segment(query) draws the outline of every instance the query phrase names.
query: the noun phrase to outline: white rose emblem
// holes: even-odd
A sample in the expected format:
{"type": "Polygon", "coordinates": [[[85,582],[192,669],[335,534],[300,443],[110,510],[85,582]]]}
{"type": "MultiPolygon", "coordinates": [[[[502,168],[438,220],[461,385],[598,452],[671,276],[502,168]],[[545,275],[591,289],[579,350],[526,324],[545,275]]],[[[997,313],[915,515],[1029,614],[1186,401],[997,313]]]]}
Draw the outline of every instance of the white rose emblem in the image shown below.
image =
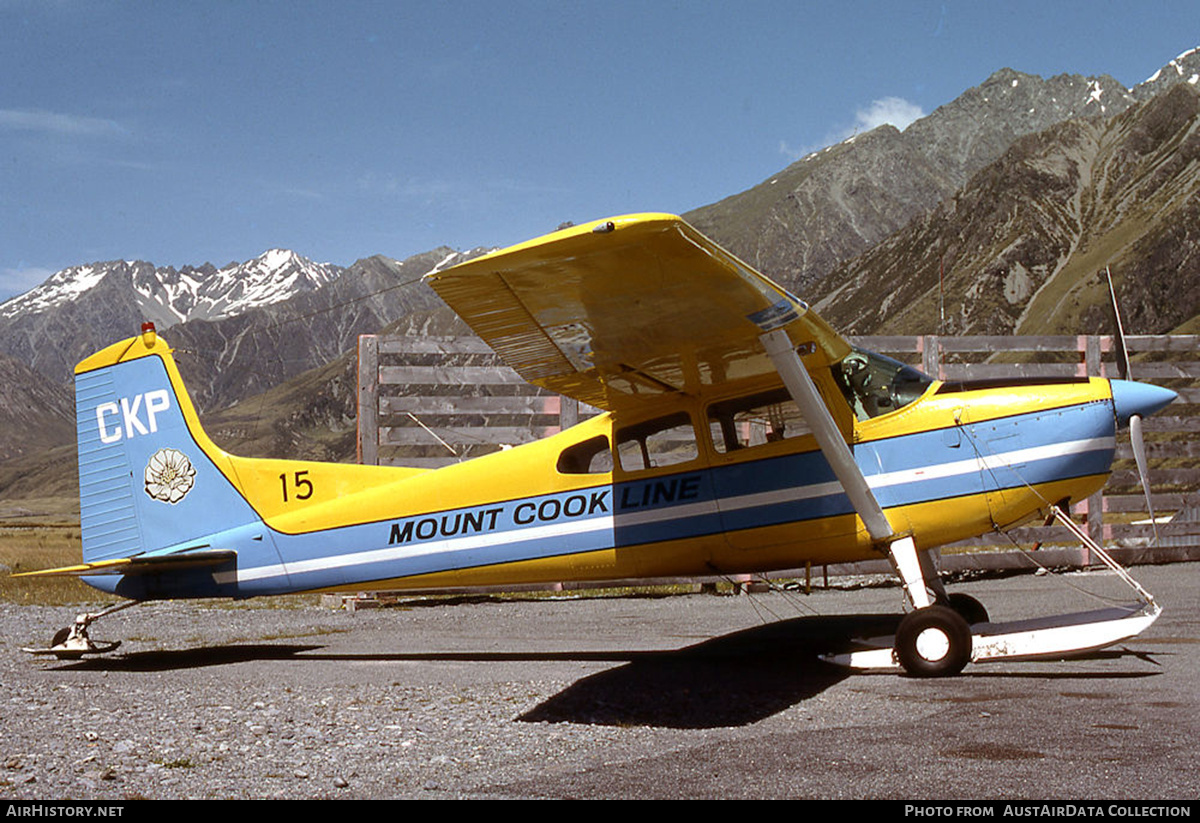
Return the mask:
{"type": "Polygon", "coordinates": [[[190,461],[183,453],[175,449],[163,448],[152,454],[145,470],[145,489],[147,494],[154,499],[173,504],[181,501],[194,485],[195,470],[190,461]]]}

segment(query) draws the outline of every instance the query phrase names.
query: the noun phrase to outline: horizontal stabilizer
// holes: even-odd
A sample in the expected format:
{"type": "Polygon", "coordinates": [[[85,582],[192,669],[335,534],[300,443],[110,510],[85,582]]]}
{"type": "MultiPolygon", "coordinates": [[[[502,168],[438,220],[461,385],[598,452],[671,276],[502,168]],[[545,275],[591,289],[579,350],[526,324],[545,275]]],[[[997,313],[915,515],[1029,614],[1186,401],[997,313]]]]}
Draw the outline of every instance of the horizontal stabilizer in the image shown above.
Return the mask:
{"type": "Polygon", "coordinates": [[[12,577],[88,576],[108,574],[141,575],[219,566],[236,560],[237,552],[230,550],[201,550],[164,555],[123,558],[86,563],[73,566],[48,569],[17,574],[12,577]]]}

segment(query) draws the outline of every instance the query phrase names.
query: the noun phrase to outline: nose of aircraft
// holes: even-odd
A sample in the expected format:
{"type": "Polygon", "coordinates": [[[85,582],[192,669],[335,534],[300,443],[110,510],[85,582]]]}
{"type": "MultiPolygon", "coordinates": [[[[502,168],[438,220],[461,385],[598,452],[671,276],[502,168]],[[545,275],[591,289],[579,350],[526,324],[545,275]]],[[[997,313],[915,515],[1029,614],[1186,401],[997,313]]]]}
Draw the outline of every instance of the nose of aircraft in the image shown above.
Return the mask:
{"type": "Polygon", "coordinates": [[[1110,380],[1116,418],[1119,426],[1128,426],[1131,415],[1148,416],[1167,406],[1177,398],[1177,394],[1171,390],[1149,384],[1123,380],[1110,380]]]}

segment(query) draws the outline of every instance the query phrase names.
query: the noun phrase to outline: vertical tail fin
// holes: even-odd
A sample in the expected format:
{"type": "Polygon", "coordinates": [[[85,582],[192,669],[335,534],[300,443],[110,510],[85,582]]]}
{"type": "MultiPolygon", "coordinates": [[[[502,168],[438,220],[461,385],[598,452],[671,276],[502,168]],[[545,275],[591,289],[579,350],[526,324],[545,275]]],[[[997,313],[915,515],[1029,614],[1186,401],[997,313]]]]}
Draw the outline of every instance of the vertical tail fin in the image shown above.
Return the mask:
{"type": "Polygon", "coordinates": [[[228,457],[204,434],[167,345],[149,328],[140,336],[117,343],[82,361],[76,368],[76,402],[83,558],[85,562],[122,558],[183,544],[201,536],[257,521],[258,517],[228,478],[228,457]]]}

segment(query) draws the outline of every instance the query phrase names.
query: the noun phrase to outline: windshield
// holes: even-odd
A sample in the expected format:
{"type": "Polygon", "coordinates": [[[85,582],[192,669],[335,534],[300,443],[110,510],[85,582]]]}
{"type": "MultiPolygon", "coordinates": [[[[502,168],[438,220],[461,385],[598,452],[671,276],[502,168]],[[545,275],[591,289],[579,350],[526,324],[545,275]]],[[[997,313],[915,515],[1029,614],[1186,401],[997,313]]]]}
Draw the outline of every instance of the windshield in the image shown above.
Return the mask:
{"type": "Polygon", "coordinates": [[[894,411],[912,402],[921,396],[932,381],[930,377],[913,367],[888,357],[856,348],[833,368],[833,374],[858,420],[865,420],[894,411]]]}

